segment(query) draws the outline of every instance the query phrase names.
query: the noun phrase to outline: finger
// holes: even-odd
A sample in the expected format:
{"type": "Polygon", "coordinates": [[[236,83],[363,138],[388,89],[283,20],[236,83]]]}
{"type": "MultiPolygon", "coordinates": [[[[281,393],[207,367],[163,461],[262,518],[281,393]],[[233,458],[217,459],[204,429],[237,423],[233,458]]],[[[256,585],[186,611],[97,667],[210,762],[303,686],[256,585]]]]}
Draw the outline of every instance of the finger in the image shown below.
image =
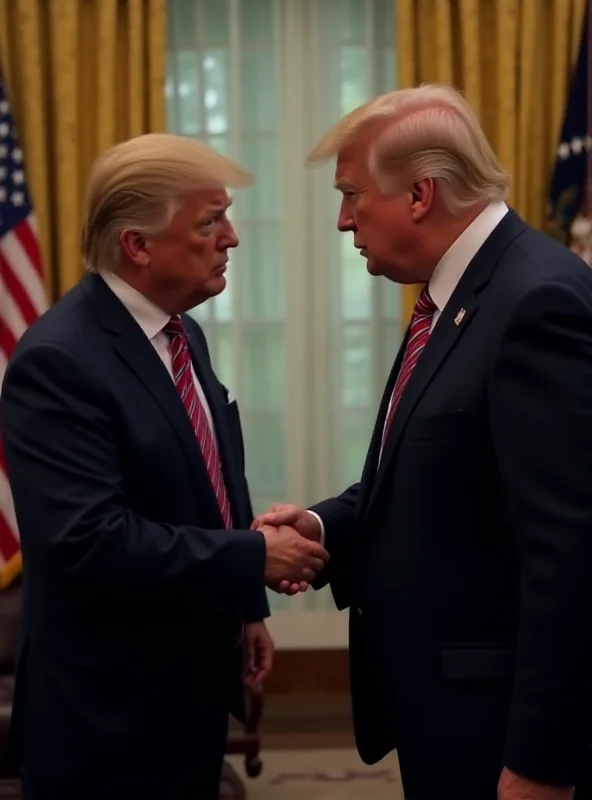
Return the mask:
{"type": "Polygon", "coordinates": [[[291,525],[295,524],[298,518],[298,513],[292,510],[284,510],[286,509],[275,512],[267,512],[261,516],[260,520],[261,524],[269,524],[277,527],[283,525],[291,525]]]}
{"type": "Polygon", "coordinates": [[[309,584],[303,581],[299,584],[299,591],[301,592],[305,592],[308,590],[309,586],[309,584]]]}
{"type": "Polygon", "coordinates": [[[316,577],[316,573],[311,569],[305,567],[302,571],[302,582],[306,581],[309,584],[313,582],[316,577]]]}
{"type": "Polygon", "coordinates": [[[245,675],[246,677],[250,676],[253,672],[255,667],[255,649],[253,641],[246,640],[245,647],[245,675]]]}
{"type": "Polygon", "coordinates": [[[326,563],[330,560],[329,554],[325,548],[321,545],[313,541],[307,540],[307,552],[312,556],[316,558],[321,560],[326,563]]]}
{"type": "Polygon", "coordinates": [[[317,573],[323,570],[325,566],[325,562],[317,558],[310,558],[307,565],[317,573]]]}
{"type": "Polygon", "coordinates": [[[300,589],[301,583],[292,583],[286,593],[292,596],[297,594],[300,593],[300,589]]]}
{"type": "Polygon", "coordinates": [[[279,584],[276,589],[276,592],[281,593],[287,593],[291,586],[290,582],[287,580],[282,580],[279,584]]]}

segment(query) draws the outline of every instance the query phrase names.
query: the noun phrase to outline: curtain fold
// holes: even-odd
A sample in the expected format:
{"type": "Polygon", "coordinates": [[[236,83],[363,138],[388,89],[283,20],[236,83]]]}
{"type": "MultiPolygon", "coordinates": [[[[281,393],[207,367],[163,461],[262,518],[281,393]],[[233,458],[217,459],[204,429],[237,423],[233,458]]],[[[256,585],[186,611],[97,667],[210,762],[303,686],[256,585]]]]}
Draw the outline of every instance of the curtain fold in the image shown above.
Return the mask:
{"type": "Polygon", "coordinates": [[[28,182],[37,216],[49,299],[55,300],[76,283],[82,272],[79,246],[82,205],[88,172],[95,157],[103,150],[120,140],[149,131],[165,130],[165,96],[166,0],[0,0],[0,66],[5,77],[24,153],[28,182]]]}
{"type": "MultiPolygon", "coordinates": [[[[528,223],[540,228],[544,226],[548,186],[567,96],[570,76],[580,40],[586,0],[394,0],[399,87],[413,86],[426,82],[449,83],[461,89],[478,114],[487,135],[503,165],[514,178],[509,202],[528,223]]],[[[417,286],[403,288],[404,320],[408,321],[417,296],[417,286]]]]}

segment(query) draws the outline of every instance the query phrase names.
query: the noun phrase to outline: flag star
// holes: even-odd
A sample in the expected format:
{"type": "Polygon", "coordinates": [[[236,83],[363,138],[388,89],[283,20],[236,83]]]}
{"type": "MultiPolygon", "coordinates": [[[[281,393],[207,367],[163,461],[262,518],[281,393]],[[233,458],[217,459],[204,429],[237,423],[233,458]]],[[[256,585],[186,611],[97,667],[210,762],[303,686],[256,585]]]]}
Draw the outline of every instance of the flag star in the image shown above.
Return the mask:
{"type": "Polygon", "coordinates": [[[11,202],[16,206],[22,206],[24,202],[24,194],[21,192],[16,192],[15,190],[11,196],[11,202]]]}
{"type": "Polygon", "coordinates": [[[0,158],[6,158],[6,157],[8,153],[8,147],[7,149],[6,145],[0,145],[0,158]]]}
{"type": "MultiPolygon", "coordinates": [[[[24,172],[21,170],[17,170],[13,172],[13,183],[16,185],[22,185],[24,182],[24,172]]],[[[2,175],[2,170],[0,170],[0,178],[2,175]]]]}
{"type": "Polygon", "coordinates": [[[571,148],[574,154],[578,155],[582,152],[583,148],[583,142],[581,138],[575,137],[571,143],[571,148]]]}
{"type": "Polygon", "coordinates": [[[10,130],[8,123],[0,123],[0,138],[7,138],[10,130]]]}
{"type": "Polygon", "coordinates": [[[564,159],[569,158],[571,151],[569,143],[564,142],[559,145],[558,150],[558,154],[559,158],[564,159]]]}
{"type": "Polygon", "coordinates": [[[6,100],[2,100],[1,102],[0,100],[0,114],[8,114],[9,110],[9,105],[7,101],[6,100]]]}
{"type": "Polygon", "coordinates": [[[12,157],[15,163],[19,163],[23,160],[23,156],[22,152],[20,148],[15,148],[12,153],[12,157]]]}

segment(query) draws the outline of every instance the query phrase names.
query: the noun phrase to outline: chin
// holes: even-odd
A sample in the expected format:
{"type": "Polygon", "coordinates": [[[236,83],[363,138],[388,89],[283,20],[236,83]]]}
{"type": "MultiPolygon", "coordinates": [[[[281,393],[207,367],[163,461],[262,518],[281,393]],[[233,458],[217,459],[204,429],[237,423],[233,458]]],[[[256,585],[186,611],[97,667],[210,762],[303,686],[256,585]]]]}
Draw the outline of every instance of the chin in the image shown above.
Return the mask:
{"type": "Polygon", "coordinates": [[[227,283],[226,279],[224,275],[220,275],[213,278],[208,282],[208,287],[211,298],[218,295],[223,292],[226,287],[227,283]]]}

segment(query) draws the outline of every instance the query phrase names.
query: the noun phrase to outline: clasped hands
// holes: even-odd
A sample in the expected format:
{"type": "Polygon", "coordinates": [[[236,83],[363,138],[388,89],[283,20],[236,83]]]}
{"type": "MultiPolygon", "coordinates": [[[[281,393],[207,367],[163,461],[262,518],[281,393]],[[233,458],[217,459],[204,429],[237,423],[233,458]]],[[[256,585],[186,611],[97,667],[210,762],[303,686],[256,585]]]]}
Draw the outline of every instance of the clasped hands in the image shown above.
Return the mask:
{"type": "Polygon", "coordinates": [[[266,541],[266,559],[265,572],[266,584],[277,592],[292,595],[306,590],[315,577],[325,566],[329,559],[329,554],[320,543],[321,529],[319,521],[306,510],[293,505],[274,505],[252,522],[251,529],[261,531],[266,541]]]}

